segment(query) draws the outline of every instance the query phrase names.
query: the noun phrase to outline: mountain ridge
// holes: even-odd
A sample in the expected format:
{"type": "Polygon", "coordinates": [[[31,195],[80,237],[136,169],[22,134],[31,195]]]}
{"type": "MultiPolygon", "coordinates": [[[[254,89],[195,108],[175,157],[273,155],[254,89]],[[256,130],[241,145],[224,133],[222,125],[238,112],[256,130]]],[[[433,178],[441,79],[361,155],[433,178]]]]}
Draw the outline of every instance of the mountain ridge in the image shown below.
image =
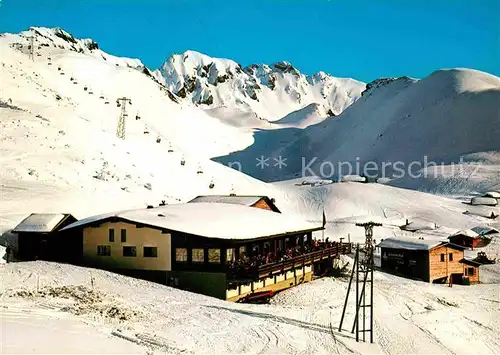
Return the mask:
{"type": "Polygon", "coordinates": [[[287,61],[282,61],[271,64],[251,64],[245,67],[230,59],[214,58],[192,50],[179,54],[175,54],[168,58],[159,70],[154,71],[153,75],[171,91],[182,98],[190,101],[194,104],[210,108],[231,106],[236,110],[245,112],[252,111],[262,118],[272,121],[282,118],[293,111],[299,110],[313,103],[322,104],[337,115],[358,99],[365,88],[365,83],[349,78],[336,78],[323,72],[319,72],[312,75],[305,75],[301,73],[287,61]]]}

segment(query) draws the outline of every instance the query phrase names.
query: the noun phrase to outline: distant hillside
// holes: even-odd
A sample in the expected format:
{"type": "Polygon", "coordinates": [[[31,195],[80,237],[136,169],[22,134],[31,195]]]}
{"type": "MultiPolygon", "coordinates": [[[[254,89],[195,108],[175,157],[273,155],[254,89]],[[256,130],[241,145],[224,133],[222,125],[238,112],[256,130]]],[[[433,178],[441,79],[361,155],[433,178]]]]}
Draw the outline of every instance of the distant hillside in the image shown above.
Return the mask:
{"type": "MultiPolygon", "coordinates": [[[[398,162],[406,168],[413,161],[423,163],[425,158],[430,162],[448,164],[459,162],[461,157],[467,156],[466,161],[482,161],[490,165],[498,159],[494,156],[500,151],[500,78],[483,72],[466,69],[438,70],[422,80],[416,80],[405,77],[393,80],[387,80],[368,86],[362,97],[335,119],[320,123],[303,130],[289,129],[256,133],[256,143],[243,151],[218,159],[223,162],[234,161],[249,162],[260,156],[273,157],[281,156],[287,159],[285,167],[272,166],[262,169],[254,164],[246,164],[244,171],[256,177],[267,180],[273,180],[302,175],[303,167],[307,166],[315,175],[334,178],[347,172],[332,171],[328,164],[338,167],[338,162],[349,162],[355,168],[357,162],[363,167],[365,162],[374,161],[379,167],[379,177],[382,173],[381,162],[390,163],[386,168],[386,175],[391,176],[396,173],[394,164],[398,162]]],[[[413,169],[418,170],[418,164],[413,169]]]]}

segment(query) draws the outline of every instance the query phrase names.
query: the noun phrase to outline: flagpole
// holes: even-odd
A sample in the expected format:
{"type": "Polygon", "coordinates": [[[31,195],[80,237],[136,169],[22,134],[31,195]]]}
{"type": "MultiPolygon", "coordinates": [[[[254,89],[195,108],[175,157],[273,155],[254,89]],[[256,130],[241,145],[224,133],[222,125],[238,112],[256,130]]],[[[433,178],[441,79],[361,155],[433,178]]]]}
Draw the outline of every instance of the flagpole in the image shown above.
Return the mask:
{"type": "Polygon", "coordinates": [[[323,222],[322,239],[324,243],[325,241],[325,232],[326,222],[326,218],[324,206],[323,207],[323,222]]]}

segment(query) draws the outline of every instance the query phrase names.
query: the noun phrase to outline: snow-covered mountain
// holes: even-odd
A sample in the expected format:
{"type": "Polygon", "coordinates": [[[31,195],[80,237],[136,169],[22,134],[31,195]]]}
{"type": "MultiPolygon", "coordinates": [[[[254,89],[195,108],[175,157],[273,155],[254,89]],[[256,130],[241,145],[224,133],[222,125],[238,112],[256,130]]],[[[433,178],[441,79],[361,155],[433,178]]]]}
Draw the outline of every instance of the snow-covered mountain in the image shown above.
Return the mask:
{"type": "Polygon", "coordinates": [[[174,54],[166,61],[160,69],[154,72],[154,76],[176,95],[204,108],[225,107],[238,111],[255,113],[258,117],[272,121],[280,119],[293,111],[299,110],[313,103],[325,106],[327,111],[337,115],[359,98],[366,85],[353,79],[336,78],[321,72],[308,76],[304,75],[289,63],[284,61],[270,65],[262,64],[253,64],[244,68],[233,60],[215,58],[193,51],[187,51],[182,54],[174,54]]]}
{"type": "Polygon", "coordinates": [[[29,54],[31,47],[31,38],[33,38],[35,50],[35,56],[40,57],[43,55],[38,52],[44,48],[53,48],[63,50],[71,51],[95,57],[114,65],[142,70],[146,69],[142,62],[138,59],[134,59],[114,56],[104,52],[100,49],[98,43],[91,39],[76,39],[71,34],[60,28],[30,27],[28,31],[23,31],[18,34],[5,33],[1,35],[13,44],[15,48],[29,54]],[[25,41],[20,41],[21,38],[25,41]]]}
{"type": "Polygon", "coordinates": [[[17,220],[13,213],[19,216],[33,211],[33,205],[42,206],[46,211],[71,210],[79,216],[136,206],[141,207],[148,203],[183,201],[199,194],[258,193],[273,195],[269,190],[271,186],[208,159],[213,156],[241,149],[252,143],[252,133],[227,125],[195,106],[176,103],[160,84],[144,73],[139,61],[113,57],[87,45],[94,42],[84,40],[73,43],[68,34],[59,30],[34,28],[20,35],[6,34],[0,37],[0,150],[2,202],[0,224],[10,225],[10,221],[17,220]],[[125,125],[125,140],[117,138],[117,128],[121,110],[115,101],[122,96],[131,99],[131,105],[127,106],[125,125]],[[31,39],[27,38],[34,35],[34,61],[30,56],[31,39]],[[87,196],[93,196],[94,203],[78,203],[87,196]],[[22,203],[29,200],[34,204],[22,203]]]}
{"type": "MultiPolygon", "coordinates": [[[[471,167],[466,164],[456,165],[452,176],[460,175],[469,182],[480,176],[485,184],[491,188],[498,188],[500,184],[500,167],[498,163],[500,152],[500,78],[483,72],[467,69],[438,70],[422,80],[417,80],[406,77],[381,80],[369,85],[363,96],[336,118],[309,127],[304,130],[277,130],[255,134],[255,143],[244,151],[232,154],[228,160],[250,161],[261,156],[286,158],[286,165],[263,168],[246,164],[244,171],[256,177],[267,180],[277,180],[305,173],[331,178],[349,173],[338,169],[340,162],[363,168],[367,162],[374,162],[378,169],[378,175],[393,176],[398,162],[400,168],[404,168],[407,178],[409,169],[416,173],[426,162],[446,165],[449,170],[452,163],[459,164],[461,156],[465,162],[482,162],[484,175],[473,174],[467,169],[460,171],[460,166],[471,167]],[[382,163],[386,163],[384,175],[382,169],[382,163]]],[[[414,175],[407,182],[421,188],[414,175]]],[[[226,157],[219,160],[225,163],[226,157]]],[[[374,174],[371,167],[369,173],[374,174]]]]}

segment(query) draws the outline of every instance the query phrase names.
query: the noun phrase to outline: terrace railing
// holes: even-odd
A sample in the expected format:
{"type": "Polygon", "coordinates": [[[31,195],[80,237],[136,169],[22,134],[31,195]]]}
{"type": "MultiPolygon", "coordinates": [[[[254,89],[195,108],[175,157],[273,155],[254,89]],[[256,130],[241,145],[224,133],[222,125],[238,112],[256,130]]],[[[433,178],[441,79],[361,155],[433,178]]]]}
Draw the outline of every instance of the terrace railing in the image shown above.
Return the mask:
{"type": "Polygon", "coordinates": [[[282,272],[328,258],[351,253],[351,244],[345,243],[337,244],[331,247],[318,250],[304,254],[275,263],[262,265],[258,267],[258,274],[259,278],[266,277],[275,272],[282,272]]]}
{"type": "Polygon", "coordinates": [[[238,280],[253,280],[266,277],[274,273],[279,273],[316,262],[324,259],[338,256],[344,254],[350,254],[353,246],[349,243],[338,243],[330,247],[317,250],[297,256],[282,261],[256,266],[245,266],[238,268],[228,270],[228,275],[229,279],[238,280]]]}

